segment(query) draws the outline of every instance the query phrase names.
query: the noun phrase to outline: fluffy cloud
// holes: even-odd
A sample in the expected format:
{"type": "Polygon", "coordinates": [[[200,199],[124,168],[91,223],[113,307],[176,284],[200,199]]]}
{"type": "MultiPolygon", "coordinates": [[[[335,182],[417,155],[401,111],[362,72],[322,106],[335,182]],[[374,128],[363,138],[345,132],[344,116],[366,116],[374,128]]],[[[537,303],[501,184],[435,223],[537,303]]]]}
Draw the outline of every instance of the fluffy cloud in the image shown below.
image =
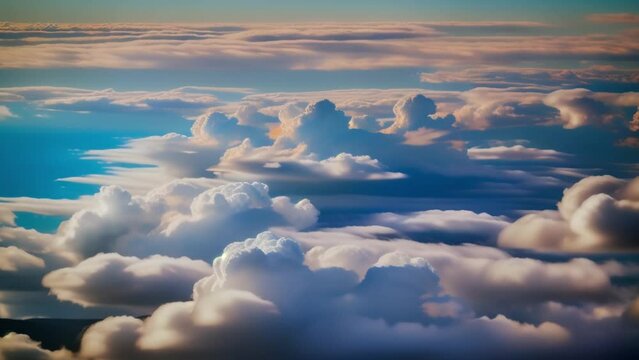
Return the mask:
{"type": "Polygon", "coordinates": [[[623,180],[608,176],[597,176],[583,179],[564,191],[564,196],[558,204],[558,211],[550,211],[528,214],[517,220],[500,234],[499,244],[506,247],[527,248],[542,250],[583,251],[635,251],[638,245],[634,235],[638,232],[639,209],[637,184],[638,180],[623,180]]]}
{"type": "Polygon", "coordinates": [[[260,183],[233,183],[211,187],[196,181],[178,181],[155,189],[144,196],[133,196],[124,189],[117,187],[104,187],[96,197],[95,204],[74,214],[60,226],[57,236],[58,248],[74,253],[82,259],[103,252],[118,252],[122,254],[149,256],[157,253],[178,256],[185,255],[199,259],[212,257],[230,242],[275,225],[288,225],[300,228],[311,225],[317,220],[318,212],[307,199],[294,204],[287,198],[270,198],[267,185],[260,183]]]}
{"type": "Polygon", "coordinates": [[[436,111],[436,106],[433,101],[420,94],[413,97],[406,97],[398,101],[393,108],[393,111],[395,115],[395,121],[387,128],[381,131],[385,133],[395,133],[418,129],[426,123],[426,117],[435,113],[436,111]]]}
{"type": "Polygon", "coordinates": [[[367,234],[364,228],[354,233],[354,229],[334,229],[307,233],[278,231],[295,237],[309,250],[306,254],[306,262],[312,269],[339,267],[354,271],[362,277],[373,264],[396,264],[412,257],[423,257],[435,270],[440,277],[441,285],[446,292],[458,297],[471,306],[472,310],[481,315],[517,315],[520,310],[546,301],[567,302],[607,301],[614,297],[613,288],[606,270],[590,260],[581,258],[559,263],[547,263],[537,260],[513,257],[492,247],[473,245],[454,246],[434,243],[419,243],[412,241],[395,239],[391,241],[376,239],[374,234],[367,234]]]}
{"type": "Polygon", "coordinates": [[[174,258],[155,255],[144,259],[124,256],[114,253],[96,255],[81,262],[75,266],[56,270],[46,275],[41,282],[60,300],[73,302],[85,306],[121,306],[147,309],[153,305],[157,306],[167,302],[189,299],[193,285],[196,281],[210,274],[211,269],[207,263],[199,260],[192,260],[186,257],[174,258]]]}
{"type": "Polygon", "coordinates": [[[0,224],[15,226],[15,215],[11,210],[0,207],[0,224]]]}
{"type": "Polygon", "coordinates": [[[639,99],[635,93],[615,93],[595,92],[585,89],[558,90],[548,93],[537,90],[522,91],[516,88],[476,88],[459,94],[465,103],[453,111],[457,124],[471,129],[483,129],[499,126],[534,125],[546,125],[561,124],[564,128],[571,129],[588,125],[607,125],[620,123],[634,131],[632,119],[637,110],[639,99]]]}
{"type": "Polygon", "coordinates": [[[236,147],[228,149],[218,164],[211,169],[221,178],[237,180],[262,179],[286,179],[295,181],[342,180],[386,180],[403,178],[407,175],[397,172],[385,171],[383,164],[367,155],[355,156],[348,153],[341,153],[323,160],[317,160],[313,154],[305,154],[306,147],[303,143],[295,147],[287,147],[278,141],[271,146],[259,147],[254,147],[248,138],[236,147]]]}
{"type": "MultiPolygon", "coordinates": [[[[610,123],[616,120],[628,121],[631,115],[636,113],[639,100],[639,96],[634,93],[623,94],[597,93],[584,89],[572,89],[568,90],[559,90],[549,94],[543,101],[546,105],[554,107],[559,111],[559,115],[562,122],[566,128],[574,128],[590,124],[603,124],[610,123]],[[626,110],[628,107],[630,107],[630,113],[626,110]]],[[[628,125],[633,130],[632,125],[628,125]]]]}
{"type": "Polygon", "coordinates": [[[38,257],[34,256],[23,250],[14,246],[7,247],[0,247],[0,271],[19,272],[36,268],[44,268],[44,261],[38,257]]]}
{"type": "Polygon", "coordinates": [[[509,224],[507,219],[485,213],[475,213],[471,211],[461,210],[428,210],[424,211],[405,214],[385,213],[374,216],[369,222],[390,227],[398,230],[406,234],[411,238],[420,240],[443,241],[451,239],[457,242],[486,241],[494,241],[498,233],[509,224]]]}
{"type": "Polygon", "coordinates": [[[41,291],[41,279],[47,272],[62,266],[67,266],[72,262],[64,251],[55,251],[55,237],[50,234],[45,234],[19,227],[0,227],[0,291],[41,291]]]}
{"type": "Polygon", "coordinates": [[[421,304],[428,299],[437,299],[438,278],[424,259],[410,257],[392,264],[381,262],[368,270],[361,282],[350,272],[336,268],[331,269],[311,270],[303,264],[304,254],[296,241],[264,233],[251,240],[232,244],[213,263],[214,273],[197,284],[194,290],[194,301],[165,304],[144,320],[126,317],[109,318],[90,327],[83,336],[81,355],[99,358],[120,357],[140,357],[161,353],[194,358],[216,356],[318,356],[322,357],[348,354],[352,357],[369,356],[373,354],[390,353],[417,356],[426,352],[444,355],[456,354],[456,350],[441,343],[444,338],[448,344],[456,339],[475,339],[461,353],[472,351],[489,355],[496,344],[515,352],[533,344],[543,350],[567,343],[570,338],[569,332],[557,324],[545,322],[538,326],[519,323],[500,316],[494,318],[460,319],[447,325],[434,325],[438,322],[422,311],[421,304]],[[362,341],[373,337],[376,341],[362,341]],[[386,301],[389,295],[394,301],[386,301]]]}
{"type": "Polygon", "coordinates": [[[74,358],[73,354],[67,350],[49,351],[40,347],[40,343],[33,340],[28,336],[11,332],[0,338],[0,357],[7,360],[30,359],[55,360],[62,360],[74,358]]]}

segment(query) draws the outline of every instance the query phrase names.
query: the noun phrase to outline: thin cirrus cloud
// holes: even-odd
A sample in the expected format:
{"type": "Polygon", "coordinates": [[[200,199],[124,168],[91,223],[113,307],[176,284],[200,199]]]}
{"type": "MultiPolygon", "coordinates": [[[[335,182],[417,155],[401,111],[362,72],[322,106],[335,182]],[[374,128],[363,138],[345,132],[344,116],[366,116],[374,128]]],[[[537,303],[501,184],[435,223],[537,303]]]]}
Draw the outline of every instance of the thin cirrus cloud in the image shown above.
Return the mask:
{"type": "Polygon", "coordinates": [[[562,88],[584,86],[595,84],[636,84],[639,80],[636,69],[617,68],[613,66],[593,66],[588,68],[574,69],[530,68],[483,67],[468,69],[459,69],[455,71],[439,71],[421,74],[421,81],[430,84],[455,83],[470,83],[483,86],[497,86],[501,87],[512,86],[540,86],[562,88]]]}
{"type": "Polygon", "coordinates": [[[598,23],[609,24],[639,24],[639,14],[631,13],[599,13],[595,14],[587,15],[586,19],[592,22],[598,23]]]}

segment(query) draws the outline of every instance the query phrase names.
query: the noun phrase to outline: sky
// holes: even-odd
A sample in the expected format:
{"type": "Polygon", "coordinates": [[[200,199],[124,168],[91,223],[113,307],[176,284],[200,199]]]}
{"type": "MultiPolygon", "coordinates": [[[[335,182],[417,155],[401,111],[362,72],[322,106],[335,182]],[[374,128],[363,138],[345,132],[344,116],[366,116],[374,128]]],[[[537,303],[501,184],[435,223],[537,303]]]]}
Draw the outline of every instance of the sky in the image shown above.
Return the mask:
{"type": "Polygon", "coordinates": [[[54,359],[205,358],[471,358],[628,358],[639,350],[639,84],[639,3],[627,1],[269,1],[130,1],[124,2],[3,0],[0,9],[0,321],[32,319],[91,319],[94,323],[81,334],[70,334],[73,344],[58,344],[54,335],[27,331],[0,332],[0,356],[54,359]]]}

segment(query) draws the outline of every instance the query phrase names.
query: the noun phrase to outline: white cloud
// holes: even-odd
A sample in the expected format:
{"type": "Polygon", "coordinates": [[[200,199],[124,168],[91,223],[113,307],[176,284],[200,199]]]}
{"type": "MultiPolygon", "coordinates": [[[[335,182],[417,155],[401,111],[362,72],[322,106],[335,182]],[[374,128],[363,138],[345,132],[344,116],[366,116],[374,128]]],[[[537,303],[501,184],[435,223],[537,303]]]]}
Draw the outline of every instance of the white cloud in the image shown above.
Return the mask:
{"type": "Polygon", "coordinates": [[[431,241],[443,241],[447,238],[441,235],[457,235],[458,242],[468,242],[478,238],[485,241],[493,241],[501,230],[509,224],[506,218],[483,213],[479,213],[463,210],[428,210],[404,214],[384,213],[376,215],[369,221],[373,224],[388,226],[407,234],[412,238],[419,239],[430,236],[431,241]]]}
{"type": "Polygon", "coordinates": [[[528,214],[517,220],[500,234],[499,244],[505,247],[524,248],[551,251],[583,251],[587,252],[608,251],[636,251],[638,245],[634,236],[639,230],[639,199],[636,179],[628,181],[615,178],[611,176],[596,176],[583,179],[564,191],[564,196],[558,204],[558,211],[550,211],[528,214]]]}
{"type": "Polygon", "coordinates": [[[42,259],[14,246],[10,246],[8,247],[0,247],[0,271],[5,272],[7,271],[17,273],[25,270],[29,270],[35,268],[43,268],[45,264],[42,259]]]}
{"type": "Polygon", "coordinates": [[[81,355],[97,357],[141,357],[159,352],[194,358],[205,356],[296,356],[309,355],[322,357],[347,353],[357,357],[388,352],[415,356],[426,351],[443,355],[460,354],[449,344],[462,339],[478,339],[467,343],[464,350],[488,355],[494,352],[497,344],[512,351],[520,351],[533,344],[542,350],[565,344],[571,338],[568,330],[554,323],[545,322],[538,326],[515,322],[505,317],[466,319],[444,325],[428,325],[431,320],[422,310],[421,304],[429,299],[437,299],[438,277],[422,258],[412,257],[392,265],[378,265],[371,267],[361,281],[347,271],[336,269],[311,270],[304,265],[304,253],[295,241],[263,232],[255,238],[232,244],[213,263],[214,273],[197,284],[194,290],[194,301],[164,304],[145,320],[123,317],[108,318],[90,327],[82,340],[81,355]],[[361,341],[366,338],[376,341],[361,341]]]}
{"type": "Polygon", "coordinates": [[[11,332],[0,338],[0,356],[4,359],[31,359],[54,360],[65,360],[74,358],[74,355],[70,351],[66,350],[51,351],[41,348],[39,342],[32,340],[29,336],[12,332],[11,332]]]}
{"type": "Polygon", "coordinates": [[[58,269],[46,275],[42,281],[44,286],[61,301],[70,301],[85,306],[117,306],[149,309],[167,302],[190,299],[193,284],[200,279],[210,274],[211,268],[207,263],[200,260],[192,260],[186,257],[176,258],[155,255],[144,259],[119,255],[115,253],[97,255],[87,259],[72,267],[58,269]]]}
{"type": "Polygon", "coordinates": [[[304,227],[314,224],[318,211],[305,199],[294,205],[288,198],[270,199],[267,185],[260,183],[233,183],[211,187],[206,182],[184,181],[184,186],[162,186],[142,196],[133,196],[124,189],[116,187],[103,187],[97,196],[95,204],[76,213],[61,225],[57,235],[59,248],[73,252],[82,258],[91,256],[101,252],[117,252],[128,255],[148,256],[156,253],[177,256],[185,255],[201,259],[214,256],[228,243],[274,225],[286,225],[304,227]]]}
{"type": "Polygon", "coordinates": [[[531,148],[520,145],[514,145],[512,146],[499,146],[487,148],[473,147],[469,148],[467,151],[469,158],[476,160],[499,160],[522,161],[531,161],[542,160],[559,161],[564,159],[567,154],[551,149],[545,149],[531,148]]]}
{"type": "Polygon", "coordinates": [[[294,147],[287,147],[283,141],[276,141],[273,145],[261,147],[253,147],[250,140],[246,139],[240,145],[228,149],[221,158],[219,164],[210,169],[220,178],[232,180],[274,179],[315,182],[319,180],[390,180],[403,178],[407,175],[397,172],[386,171],[383,164],[367,155],[355,156],[348,153],[340,153],[322,160],[316,160],[317,156],[306,153],[306,145],[302,143],[294,147]]]}

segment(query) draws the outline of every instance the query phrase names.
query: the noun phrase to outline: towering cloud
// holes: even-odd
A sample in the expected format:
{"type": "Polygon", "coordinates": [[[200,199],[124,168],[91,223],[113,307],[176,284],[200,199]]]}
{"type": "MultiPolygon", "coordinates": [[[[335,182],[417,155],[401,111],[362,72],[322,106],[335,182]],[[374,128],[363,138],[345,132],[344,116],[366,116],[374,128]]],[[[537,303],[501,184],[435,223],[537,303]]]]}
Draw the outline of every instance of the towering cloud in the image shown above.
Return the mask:
{"type": "Polygon", "coordinates": [[[364,278],[360,282],[354,273],[338,268],[311,270],[304,264],[304,255],[298,243],[291,239],[277,237],[270,233],[262,233],[255,238],[232,244],[213,262],[214,274],[199,281],[194,290],[194,301],[170,303],[159,308],[146,320],[123,317],[109,318],[90,327],[83,337],[81,355],[99,358],[124,357],[142,357],[157,354],[203,358],[213,356],[246,356],[264,358],[275,356],[319,358],[345,355],[358,358],[390,353],[413,357],[428,352],[440,356],[461,355],[466,356],[472,353],[493,354],[491,343],[516,352],[533,345],[541,352],[570,341],[570,332],[557,324],[545,322],[538,326],[518,323],[501,316],[493,318],[457,319],[444,325],[435,325],[440,314],[429,315],[421,308],[424,302],[441,307],[454,299],[439,296],[438,277],[426,261],[419,257],[382,261],[368,269],[364,278]],[[448,345],[463,339],[474,339],[462,349],[448,345]]]}

